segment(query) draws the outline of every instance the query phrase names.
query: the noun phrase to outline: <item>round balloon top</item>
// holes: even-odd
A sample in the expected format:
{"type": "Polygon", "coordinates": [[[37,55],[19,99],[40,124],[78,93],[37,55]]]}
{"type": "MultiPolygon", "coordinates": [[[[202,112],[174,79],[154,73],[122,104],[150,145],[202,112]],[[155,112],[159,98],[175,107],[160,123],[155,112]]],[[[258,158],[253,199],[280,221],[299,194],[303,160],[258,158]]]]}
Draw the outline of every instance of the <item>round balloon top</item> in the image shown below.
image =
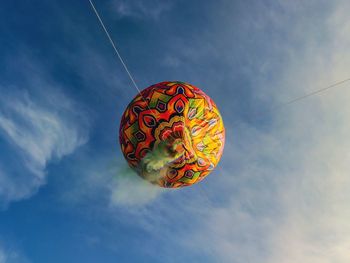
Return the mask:
{"type": "Polygon", "coordinates": [[[122,152],[128,163],[141,177],[153,183],[163,187],[174,188],[192,185],[200,181],[208,175],[218,163],[223,152],[225,137],[225,130],[221,116],[213,100],[197,87],[183,82],[174,81],[172,82],[162,82],[151,86],[145,89],[130,102],[122,116],[119,133],[119,138],[122,152]]]}

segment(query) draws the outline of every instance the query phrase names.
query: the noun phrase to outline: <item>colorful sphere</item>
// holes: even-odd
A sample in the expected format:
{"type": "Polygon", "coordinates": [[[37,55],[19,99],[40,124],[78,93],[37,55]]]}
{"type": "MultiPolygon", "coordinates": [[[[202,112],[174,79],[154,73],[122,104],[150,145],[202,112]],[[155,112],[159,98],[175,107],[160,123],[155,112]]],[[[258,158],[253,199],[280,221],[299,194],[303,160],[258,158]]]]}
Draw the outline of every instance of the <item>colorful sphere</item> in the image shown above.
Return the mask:
{"type": "Polygon", "coordinates": [[[216,167],[222,155],[225,139],[225,130],[222,118],[213,100],[197,87],[183,82],[175,81],[166,81],[153,85],[145,89],[133,99],[127,107],[121,119],[119,134],[119,139],[122,152],[129,165],[143,178],[154,184],[169,188],[175,188],[192,185],[202,180],[216,167]]]}

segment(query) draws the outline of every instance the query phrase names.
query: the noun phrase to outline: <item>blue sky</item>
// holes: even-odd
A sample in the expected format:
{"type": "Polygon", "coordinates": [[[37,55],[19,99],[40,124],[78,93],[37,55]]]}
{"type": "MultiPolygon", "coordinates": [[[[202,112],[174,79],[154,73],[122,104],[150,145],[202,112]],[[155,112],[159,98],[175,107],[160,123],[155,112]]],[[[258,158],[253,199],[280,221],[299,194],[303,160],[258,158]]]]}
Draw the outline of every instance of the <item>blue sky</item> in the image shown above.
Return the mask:
{"type": "Polygon", "coordinates": [[[117,141],[120,117],[129,101],[135,96],[136,92],[116,57],[87,1],[3,1],[0,15],[0,263],[81,262],[207,262],[256,263],[264,262],[349,263],[350,240],[349,147],[349,105],[350,92],[348,84],[288,106],[274,107],[291,99],[348,78],[350,74],[350,25],[348,1],[244,1],[126,0],[96,1],[96,5],[140,88],[165,80],[181,80],[198,86],[214,99],[222,114],[225,123],[227,140],[223,157],[218,168],[199,185],[172,191],[150,186],[128,171],[117,141]]]}

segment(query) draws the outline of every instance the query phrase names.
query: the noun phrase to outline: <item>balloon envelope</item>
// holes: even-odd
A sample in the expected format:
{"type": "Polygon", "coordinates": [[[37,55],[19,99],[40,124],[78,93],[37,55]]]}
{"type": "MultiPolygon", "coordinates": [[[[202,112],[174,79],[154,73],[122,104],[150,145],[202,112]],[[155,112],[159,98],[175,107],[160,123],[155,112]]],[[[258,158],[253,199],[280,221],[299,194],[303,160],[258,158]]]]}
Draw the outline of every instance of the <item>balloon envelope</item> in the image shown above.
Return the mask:
{"type": "Polygon", "coordinates": [[[130,102],[122,116],[119,133],[119,138],[122,152],[129,165],[142,177],[152,183],[163,187],[174,188],[192,185],[200,181],[208,175],[218,163],[223,152],[225,137],[225,130],[221,116],[213,100],[197,87],[183,82],[174,81],[172,82],[162,82],[151,86],[145,89],[130,102]]]}

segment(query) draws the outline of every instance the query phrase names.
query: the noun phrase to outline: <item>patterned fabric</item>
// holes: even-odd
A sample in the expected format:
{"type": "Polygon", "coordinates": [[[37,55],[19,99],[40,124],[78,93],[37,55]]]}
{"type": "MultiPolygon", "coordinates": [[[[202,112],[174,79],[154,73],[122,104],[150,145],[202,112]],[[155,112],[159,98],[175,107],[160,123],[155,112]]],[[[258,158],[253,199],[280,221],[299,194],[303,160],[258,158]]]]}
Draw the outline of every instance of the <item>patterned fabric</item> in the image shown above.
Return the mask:
{"type": "Polygon", "coordinates": [[[225,130],[221,116],[214,102],[203,91],[192,85],[181,82],[163,82],[150,86],[141,92],[142,96],[138,95],[133,99],[126,109],[122,117],[120,126],[119,137],[122,152],[128,163],[139,175],[152,183],[157,184],[163,187],[174,188],[192,185],[200,181],[210,173],[218,163],[223,152],[225,137],[225,130]],[[160,158],[169,158],[170,162],[156,170],[151,172],[157,176],[150,176],[148,171],[143,164],[149,155],[162,147],[166,150],[160,158]]]}

